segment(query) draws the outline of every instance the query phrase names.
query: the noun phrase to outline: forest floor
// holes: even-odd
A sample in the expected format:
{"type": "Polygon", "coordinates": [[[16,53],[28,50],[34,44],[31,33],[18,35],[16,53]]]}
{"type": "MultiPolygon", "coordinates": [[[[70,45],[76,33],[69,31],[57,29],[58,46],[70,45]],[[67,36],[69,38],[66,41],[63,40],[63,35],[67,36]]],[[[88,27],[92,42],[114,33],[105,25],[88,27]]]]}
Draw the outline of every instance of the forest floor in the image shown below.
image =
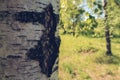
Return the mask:
{"type": "Polygon", "coordinates": [[[120,38],[112,38],[112,50],[113,56],[107,56],[105,55],[106,47],[105,38],[90,38],[83,36],[77,37],[77,38],[70,35],[61,35],[61,44],[60,48],[59,63],[59,80],[120,80],[120,38]]]}

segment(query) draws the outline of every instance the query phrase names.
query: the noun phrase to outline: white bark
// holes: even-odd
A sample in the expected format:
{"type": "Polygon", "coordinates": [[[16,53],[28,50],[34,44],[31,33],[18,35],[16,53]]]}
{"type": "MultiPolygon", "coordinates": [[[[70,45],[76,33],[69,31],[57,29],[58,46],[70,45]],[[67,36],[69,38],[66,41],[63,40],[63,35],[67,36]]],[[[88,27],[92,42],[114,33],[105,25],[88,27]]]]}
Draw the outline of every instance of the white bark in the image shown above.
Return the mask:
{"type": "Polygon", "coordinates": [[[44,30],[45,32],[46,30],[44,23],[45,21],[42,21],[42,17],[43,19],[44,20],[45,15],[43,17],[41,13],[44,13],[46,8],[49,4],[52,4],[54,10],[54,14],[57,15],[59,14],[59,1],[57,0],[0,0],[0,80],[48,80],[48,78],[45,73],[44,75],[41,71],[40,65],[39,61],[30,59],[28,61],[28,57],[26,55],[30,49],[35,48],[38,44],[38,43],[44,34],[44,30]],[[31,17],[26,17],[26,16],[30,16],[31,17]],[[28,18],[28,22],[27,20],[28,18]],[[36,15],[33,15],[34,14],[36,15]],[[32,19],[33,18],[35,19],[32,19]]]}

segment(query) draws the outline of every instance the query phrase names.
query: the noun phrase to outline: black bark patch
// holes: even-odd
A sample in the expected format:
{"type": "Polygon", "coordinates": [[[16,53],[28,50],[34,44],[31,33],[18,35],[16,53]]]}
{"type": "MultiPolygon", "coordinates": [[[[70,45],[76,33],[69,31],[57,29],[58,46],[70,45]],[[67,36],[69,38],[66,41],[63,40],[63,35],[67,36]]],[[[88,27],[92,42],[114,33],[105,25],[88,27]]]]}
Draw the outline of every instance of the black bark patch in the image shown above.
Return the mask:
{"type": "MultiPolygon", "coordinates": [[[[13,13],[12,13],[8,11],[0,11],[0,21],[2,21],[7,17],[11,15],[12,15],[12,16],[16,22],[17,21],[18,21],[22,23],[33,23],[35,26],[36,24],[39,25],[37,23],[43,24],[44,26],[45,19],[45,15],[46,11],[40,12],[36,12],[24,11],[13,13]]],[[[55,19],[60,19],[58,18],[59,16],[58,15],[53,13],[53,15],[57,18],[55,19]]],[[[19,31],[20,30],[18,27],[13,30],[15,30],[19,31]]],[[[60,20],[55,20],[58,21],[60,20]]]]}
{"type": "Polygon", "coordinates": [[[0,11],[0,21],[3,21],[5,17],[6,17],[11,13],[8,11],[0,11]]]}
{"type": "Polygon", "coordinates": [[[14,17],[15,15],[15,20],[23,23],[33,23],[37,22],[43,24],[44,23],[44,19],[45,15],[44,12],[33,12],[24,11],[20,12],[15,13],[14,17]]]}
{"type": "Polygon", "coordinates": [[[8,55],[7,58],[15,59],[22,58],[21,56],[12,55],[8,55]]]}
{"type": "Polygon", "coordinates": [[[41,67],[41,72],[45,74],[49,77],[51,76],[53,65],[54,65],[56,60],[58,56],[59,51],[60,39],[60,38],[55,36],[56,29],[58,20],[59,20],[57,14],[56,16],[53,12],[53,8],[51,4],[47,6],[44,13],[44,20],[43,24],[45,28],[45,31],[44,31],[42,36],[40,40],[39,40],[37,45],[33,48],[29,49],[26,55],[27,55],[28,59],[36,60],[39,61],[40,69],[41,67]]]}
{"type": "MultiPolygon", "coordinates": [[[[40,12],[33,12],[25,11],[21,11],[23,12],[18,12],[14,14],[14,16],[15,20],[20,22],[23,23],[31,23],[35,24],[39,23],[44,25],[45,19],[45,15],[46,11],[40,12]]],[[[59,15],[53,13],[54,17],[56,17],[56,19],[59,19],[59,15]]],[[[54,21],[59,21],[60,20],[56,20],[54,21]]],[[[55,22],[57,23],[59,22],[55,22]]]]}

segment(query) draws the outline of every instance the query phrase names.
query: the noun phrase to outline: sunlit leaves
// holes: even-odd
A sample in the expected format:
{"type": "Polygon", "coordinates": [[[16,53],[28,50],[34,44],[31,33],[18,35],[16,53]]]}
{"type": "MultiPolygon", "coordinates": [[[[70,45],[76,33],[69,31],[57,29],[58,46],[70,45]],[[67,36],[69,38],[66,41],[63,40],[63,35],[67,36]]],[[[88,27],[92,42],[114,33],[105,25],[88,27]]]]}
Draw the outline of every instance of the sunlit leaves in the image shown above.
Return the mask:
{"type": "MultiPolygon", "coordinates": [[[[61,4],[60,17],[60,22],[62,22],[62,24],[60,23],[63,28],[64,26],[64,32],[65,30],[69,32],[70,31],[76,33],[82,33],[80,32],[84,33],[84,32],[89,34],[90,31],[90,33],[92,32],[93,34],[94,29],[97,25],[97,23],[94,16],[93,16],[83,8],[79,6],[84,3],[82,1],[84,0],[61,0],[61,4]]],[[[92,0],[92,2],[95,2],[95,0],[92,0]]],[[[95,9],[98,10],[98,8],[95,9]]],[[[91,0],[87,0],[89,1],[91,0]]]]}
{"type": "Polygon", "coordinates": [[[115,0],[115,2],[119,7],[120,5],[120,0],[115,0]]]}

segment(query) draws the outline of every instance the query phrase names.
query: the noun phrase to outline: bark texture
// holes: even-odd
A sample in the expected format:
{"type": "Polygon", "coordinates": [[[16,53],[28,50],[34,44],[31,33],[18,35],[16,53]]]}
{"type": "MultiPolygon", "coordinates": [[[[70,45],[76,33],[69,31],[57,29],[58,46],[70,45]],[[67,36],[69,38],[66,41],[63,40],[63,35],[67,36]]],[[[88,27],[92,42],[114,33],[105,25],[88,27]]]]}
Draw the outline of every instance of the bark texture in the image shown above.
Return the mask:
{"type": "Polygon", "coordinates": [[[0,80],[47,80],[49,79],[54,80],[58,80],[57,72],[58,68],[58,55],[59,51],[60,39],[56,32],[57,32],[57,24],[59,20],[59,1],[57,0],[0,0],[0,80]]]}

